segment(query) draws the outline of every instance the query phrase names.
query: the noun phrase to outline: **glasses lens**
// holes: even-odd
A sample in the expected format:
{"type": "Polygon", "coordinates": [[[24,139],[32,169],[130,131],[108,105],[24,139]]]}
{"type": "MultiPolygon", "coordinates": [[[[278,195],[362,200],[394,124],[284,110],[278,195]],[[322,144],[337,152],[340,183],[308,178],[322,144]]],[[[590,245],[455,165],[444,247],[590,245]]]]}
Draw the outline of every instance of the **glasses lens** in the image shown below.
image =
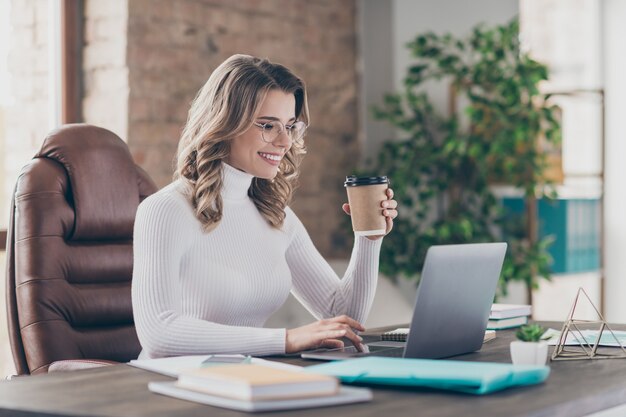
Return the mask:
{"type": "Polygon", "coordinates": [[[307,127],[305,123],[301,121],[298,121],[285,127],[281,122],[277,121],[269,122],[259,125],[262,131],[262,138],[265,143],[273,143],[279,135],[285,130],[292,141],[298,140],[302,138],[307,127]]]}
{"type": "Polygon", "coordinates": [[[268,143],[270,143],[274,141],[282,131],[282,125],[278,122],[273,122],[269,123],[265,123],[263,131],[262,130],[263,136],[263,140],[268,143]]]}
{"type": "Polygon", "coordinates": [[[305,123],[301,121],[296,121],[289,129],[289,136],[290,136],[292,140],[298,140],[302,138],[307,127],[305,123]]]}

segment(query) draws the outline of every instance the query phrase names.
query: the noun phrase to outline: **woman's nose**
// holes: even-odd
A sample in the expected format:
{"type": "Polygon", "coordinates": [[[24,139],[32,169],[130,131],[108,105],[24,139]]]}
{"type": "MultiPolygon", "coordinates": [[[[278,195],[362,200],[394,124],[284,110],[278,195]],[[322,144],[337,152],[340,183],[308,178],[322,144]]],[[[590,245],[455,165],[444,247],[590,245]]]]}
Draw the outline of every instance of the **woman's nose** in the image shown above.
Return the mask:
{"type": "Polygon", "coordinates": [[[292,141],[286,129],[283,129],[276,138],[274,142],[275,145],[286,147],[290,145],[292,141]]]}

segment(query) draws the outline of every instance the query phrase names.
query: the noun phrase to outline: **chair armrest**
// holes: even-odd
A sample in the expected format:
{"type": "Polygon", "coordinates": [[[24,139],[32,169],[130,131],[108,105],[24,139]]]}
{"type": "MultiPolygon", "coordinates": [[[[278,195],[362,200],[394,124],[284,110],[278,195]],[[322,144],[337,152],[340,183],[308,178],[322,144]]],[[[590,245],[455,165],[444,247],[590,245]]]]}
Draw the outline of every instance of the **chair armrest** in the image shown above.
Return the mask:
{"type": "Polygon", "coordinates": [[[66,360],[56,361],[51,364],[48,368],[48,373],[55,372],[61,372],[81,370],[113,365],[119,364],[119,362],[104,360],[75,359],[77,360],[66,360]]]}

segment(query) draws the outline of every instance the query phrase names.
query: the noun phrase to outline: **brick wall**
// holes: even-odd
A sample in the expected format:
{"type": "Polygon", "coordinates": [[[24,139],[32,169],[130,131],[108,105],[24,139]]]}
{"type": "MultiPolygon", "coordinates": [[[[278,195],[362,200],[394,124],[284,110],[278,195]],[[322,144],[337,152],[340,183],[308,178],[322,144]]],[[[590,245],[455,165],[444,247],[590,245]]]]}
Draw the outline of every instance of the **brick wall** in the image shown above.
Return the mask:
{"type": "Polygon", "coordinates": [[[355,154],[359,149],[357,138],[356,9],[355,0],[265,0],[261,1],[199,0],[106,0],[88,0],[86,10],[86,44],[85,57],[86,95],[84,111],[86,121],[112,128],[127,140],[136,161],[146,169],[160,187],[171,181],[176,146],[192,99],[216,66],[233,53],[244,53],[265,57],[288,66],[308,84],[312,124],[307,138],[309,152],[302,167],[301,184],[292,206],[305,224],[317,246],[325,256],[344,256],[347,233],[336,233],[342,213],[340,205],[345,200],[342,180],[358,160],[355,154]],[[123,120],[127,115],[127,129],[124,135],[123,120]]]}
{"type": "Polygon", "coordinates": [[[0,210],[4,225],[8,224],[9,202],[17,176],[22,168],[33,156],[39,148],[48,130],[48,2],[44,0],[13,0],[11,4],[12,46],[8,58],[8,69],[11,77],[10,90],[12,100],[5,110],[4,151],[2,155],[5,173],[0,196],[3,206],[0,210]]]}
{"type": "Polygon", "coordinates": [[[114,132],[124,140],[128,139],[128,123],[129,71],[127,57],[128,0],[86,0],[85,5],[84,37],[83,56],[83,82],[84,94],[82,106],[83,116],[86,122],[106,128],[114,132]]]}
{"type": "MultiPolygon", "coordinates": [[[[36,153],[48,131],[48,78],[49,74],[48,63],[48,0],[13,0],[10,5],[11,37],[12,44],[8,58],[8,70],[11,77],[9,93],[12,99],[4,110],[4,138],[3,151],[0,155],[3,159],[4,175],[0,187],[1,217],[0,228],[7,227],[8,221],[10,200],[17,177],[21,169],[36,153]]],[[[4,288],[0,292],[0,358],[0,378],[15,372],[10,353],[6,320],[4,313],[4,288]]],[[[0,265],[5,265],[4,253],[0,253],[0,265]]]]}

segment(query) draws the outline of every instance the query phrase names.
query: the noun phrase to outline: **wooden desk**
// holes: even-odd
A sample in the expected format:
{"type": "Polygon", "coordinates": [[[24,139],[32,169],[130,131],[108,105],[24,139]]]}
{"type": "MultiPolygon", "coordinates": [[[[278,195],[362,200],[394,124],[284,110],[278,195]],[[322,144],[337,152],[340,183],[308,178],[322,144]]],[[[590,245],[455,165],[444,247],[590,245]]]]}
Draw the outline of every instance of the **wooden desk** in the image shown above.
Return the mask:
{"type": "MultiPolygon", "coordinates": [[[[552,373],[545,384],[528,387],[511,389],[485,396],[478,396],[423,389],[374,389],[374,400],[369,403],[297,411],[298,416],[349,416],[360,417],[385,415],[390,416],[418,415],[424,417],[461,416],[469,417],[534,416],[569,417],[584,416],[594,412],[626,403],[626,360],[560,361],[550,363],[552,373]]],[[[231,416],[248,414],[192,403],[150,393],[147,388],[148,381],[166,380],[170,378],[124,365],[96,369],[19,378],[0,382],[0,416],[60,415],[65,416],[231,416]]],[[[454,358],[462,360],[510,362],[508,351],[509,343],[513,338],[513,331],[499,331],[496,339],[484,345],[482,351],[454,358]]],[[[317,362],[298,359],[285,359],[290,363],[309,365],[317,362]]],[[[285,417],[287,413],[263,413],[263,416],[278,415],[285,417]]],[[[626,326],[613,326],[617,329],[626,329],[626,326]]],[[[561,328],[555,323],[549,323],[552,327],[561,328]]]]}

